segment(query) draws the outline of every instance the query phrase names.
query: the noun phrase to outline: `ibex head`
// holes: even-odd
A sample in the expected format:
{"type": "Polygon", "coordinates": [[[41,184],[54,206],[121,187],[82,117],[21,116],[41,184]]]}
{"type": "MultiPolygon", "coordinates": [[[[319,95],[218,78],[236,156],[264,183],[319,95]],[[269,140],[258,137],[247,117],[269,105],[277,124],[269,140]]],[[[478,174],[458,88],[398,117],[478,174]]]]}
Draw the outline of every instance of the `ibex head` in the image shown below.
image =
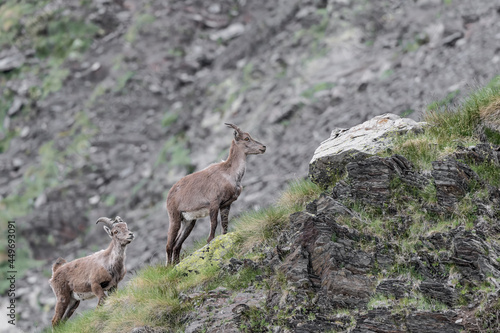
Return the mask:
{"type": "Polygon", "coordinates": [[[233,124],[225,123],[227,127],[234,129],[234,139],[237,145],[243,148],[246,155],[255,154],[263,154],[266,150],[266,146],[252,138],[249,133],[241,131],[239,127],[233,124]]]}
{"type": "Polygon", "coordinates": [[[105,223],[104,229],[111,238],[116,240],[120,242],[120,244],[125,245],[130,243],[134,239],[134,235],[128,228],[126,223],[117,215],[114,220],[109,219],[111,218],[103,217],[99,218],[96,222],[96,224],[100,222],[105,223]]]}

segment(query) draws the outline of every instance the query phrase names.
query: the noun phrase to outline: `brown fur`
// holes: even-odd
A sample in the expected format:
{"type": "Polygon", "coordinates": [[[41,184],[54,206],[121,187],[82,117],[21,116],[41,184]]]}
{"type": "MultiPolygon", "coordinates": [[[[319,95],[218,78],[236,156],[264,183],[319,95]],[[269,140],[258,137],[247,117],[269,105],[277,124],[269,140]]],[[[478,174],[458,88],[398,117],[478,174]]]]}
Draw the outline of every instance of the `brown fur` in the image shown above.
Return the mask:
{"type": "Polygon", "coordinates": [[[100,218],[97,222],[104,222],[107,224],[104,228],[112,240],[108,248],[95,253],[86,257],[77,259],[68,263],[62,258],[58,258],[52,268],[53,274],[49,282],[57,299],[54,316],[52,320],[52,325],[56,326],[60,321],[69,319],[80,303],[80,298],[85,299],[99,297],[98,306],[102,304],[106,297],[105,291],[116,288],[125,275],[126,271],[124,263],[126,246],[132,241],[134,237],[133,233],[128,230],[127,224],[117,216],[112,224],[110,219],[104,218],[100,218]]]}
{"type": "Polygon", "coordinates": [[[58,270],[60,266],[61,266],[68,262],[63,258],[59,257],[53,265],[52,268],[52,274],[53,274],[58,270]]]}
{"type": "Polygon", "coordinates": [[[208,243],[214,238],[217,225],[217,219],[220,210],[223,234],[227,233],[228,221],[230,206],[239,196],[242,190],[241,181],[245,171],[246,161],[246,156],[252,154],[264,154],[266,147],[254,139],[247,133],[240,130],[236,125],[225,124],[229,127],[234,129],[234,139],[231,144],[229,155],[226,161],[214,164],[202,170],[186,176],[173,185],[167,196],[167,209],[170,223],[168,233],[168,238],[166,247],[167,265],[178,263],[181,248],[183,243],[194,227],[196,219],[188,220],[182,214],[202,211],[208,211],[211,223],[210,233],[206,243],[208,243]]]}

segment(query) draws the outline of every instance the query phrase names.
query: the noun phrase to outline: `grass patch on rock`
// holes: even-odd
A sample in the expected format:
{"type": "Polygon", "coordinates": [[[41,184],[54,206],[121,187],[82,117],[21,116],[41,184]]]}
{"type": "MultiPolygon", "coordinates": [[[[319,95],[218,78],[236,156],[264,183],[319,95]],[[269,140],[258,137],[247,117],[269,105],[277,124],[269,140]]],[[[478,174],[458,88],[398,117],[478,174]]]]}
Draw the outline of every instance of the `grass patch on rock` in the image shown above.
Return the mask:
{"type": "Polygon", "coordinates": [[[373,207],[357,200],[348,200],[344,202],[347,207],[358,213],[359,219],[345,218],[338,220],[342,223],[379,238],[385,242],[396,242],[402,254],[409,255],[421,249],[422,245],[421,239],[462,226],[467,230],[473,230],[478,217],[478,202],[486,200],[491,193],[489,187],[500,187],[500,169],[494,160],[476,161],[463,161],[480,177],[471,181],[466,192],[451,210],[442,210],[438,202],[436,185],[430,176],[432,162],[450,157],[461,147],[475,146],[483,141],[482,134],[494,140],[499,134],[485,127],[485,122],[498,106],[500,97],[500,77],[496,76],[487,86],[472,93],[459,105],[452,106],[445,104],[429,108],[424,114],[424,120],[428,123],[423,132],[417,133],[411,132],[394,138],[394,146],[382,156],[402,155],[410,161],[418,172],[428,175],[429,183],[423,188],[412,187],[396,176],[390,182],[390,198],[385,202],[383,207],[373,207]]]}
{"type": "Polygon", "coordinates": [[[289,187],[278,200],[276,204],[271,206],[254,211],[249,211],[244,213],[236,220],[235,231],[238,235],[242,243],[241,247],[243,251],[248,251],[255,246],[268,245],[275,242],[278,235],[287,225],[289,216],[294,213],[303,210],[306,203],[318,197],[322,190],[319,186],[308,180],[293,181],[289,187]]]}
{"type": "Polygon", "coordinates": [[[500,97],[500,76],[497,76],[486,86],[472,93],[459,105],[454,107],[447,104],[432,107],[424,113],[423,120],[429,124],[422,133],[411,133],[395,138],[393,149],[383,155],[389,156],[395,153],[405,156],[419,169],[426,170],[431,169],[431,162],[444,157],[455,151],[458,146],[469,146],[479,143],[481,131],[484,130],[487,137],[500,140],[500,134],[490,129],[483,129],[482,120],[488,117],[492,112],[492,106],[497,104],[500,97]]]}
{"type": "Polygon", "coordinates": [[[173,332],[182,332],[182,316],[193,307],[191,302],[185,301],[180,296],[181,292],[190,288],[203,285],[217,274],[217,268],[209,266],[199,274],[190,274],[186,276],[183,271],[161,265],[146,266],[128,283],[107,299],[106,303],[101,307],[86,312],[82,315],[56,328],[53,332],[73,332],[77,333],[92,332],[121,332],[130,331],[135,327],[146,326],[167,328],[173,332]]]}

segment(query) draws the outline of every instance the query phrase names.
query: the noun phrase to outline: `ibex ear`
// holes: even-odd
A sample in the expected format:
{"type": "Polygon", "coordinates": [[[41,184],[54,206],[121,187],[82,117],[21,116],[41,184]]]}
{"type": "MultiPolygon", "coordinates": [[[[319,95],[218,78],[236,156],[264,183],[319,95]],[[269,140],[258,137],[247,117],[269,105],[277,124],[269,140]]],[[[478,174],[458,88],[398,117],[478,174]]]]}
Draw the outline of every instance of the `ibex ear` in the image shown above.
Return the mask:
{"type": "Polygon", "coordinates": [[[226,126],[230,128],[234,129],[234,137],[237,142],[240,138],[239,138],[241,131],[238,126],[234,125],[235,124],[225,123],[226,126]]]}
{"type": "Polygon", "coordinates": [[[103,227],[105,231],[106,231],[110,238],[112,238],[112,234],[110,229],[106,226],[103,227]]]}

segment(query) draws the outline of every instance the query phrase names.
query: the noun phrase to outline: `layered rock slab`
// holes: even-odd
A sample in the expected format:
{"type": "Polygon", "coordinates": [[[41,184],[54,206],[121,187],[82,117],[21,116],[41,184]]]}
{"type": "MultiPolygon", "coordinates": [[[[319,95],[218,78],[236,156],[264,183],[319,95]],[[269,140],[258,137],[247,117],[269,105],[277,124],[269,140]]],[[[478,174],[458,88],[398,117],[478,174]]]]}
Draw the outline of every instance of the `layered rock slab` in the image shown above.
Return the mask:
{"type": "Polygon", "coordinates": [[[476,173],[469,167],[465,164],[452,159],[447,159],[443,161],[435,161],[431,163],[433,168],[432,173],[437,192],[437,199],[439,204],[451,210],[459,200],[464,197],[466,193],[470,190],[472,181],[480,179],[479,178],[476,173]]]}
{"type": "Polygon", "coordinates": [[[402,332],[428,333],[435,332],[458,333],[463,330],[463,326],[456,323],[456,314],[452,311],[444,314],[440,313],[435,313],[424,311],[415,312],[406,317],[397,313],[393,313],[388,309],[373,309],[362,315],[358,319],[356,327],[353,331],[355,333],[397,333],[402,332]]]}
{"type": "Polygon", "coordinates": [[[363,160],[380,152],[385,151],[392,146],[392,138],[396,135],[407,133],[409,131],[418,132],[422,131],[425,123],[420,123],[408,118],[402,118],[396,115],[388,113],[380,116],[377,116],[361,124],[349,129],[338,128],[333,130],[329,138],[321,143],[314,153],[313,157],[309,164],[309,176],[312,181],[323,187],[327,187],[337,176],[342,175],[345,171],[345,166],[349,163],[363,160]]]}
{"type": "MultiPolygon", "coordinates": [[[[332,217],[339,215],[339,203],[331,198],[323,197],[317,204],[320,209],[314,215],[306,212],[295,213],[289,218],[292,227],[291,252],[279,269],[286,276],[290,286],[299,290],[315,290],[324,305],[333,308],[349,308],[364,307],[367,303],[375,286],[375,279],[367,274],[371,271],[376,260],[373,254],[368,253],[357,248],[356,241],[361,239],[365,236],[354,230],[337,224],[332,217]]],[[[347,208],[343,212],[348,213],[347,208]]]]}
{"type": "Polygon", "coordinates": [[[399,155],[394,155],[386,158],[376,156],[370,157],[362,161],[350,162],[346,167],[352,195],[356,200],[363,200],[373,205],[382,205],[387,202],[391,195],[391,184],[395,178],[399,178],[402,182],[422,190],[428,183],[428,179],[414,171],[412,164],[405,158],[399,155]]]}

